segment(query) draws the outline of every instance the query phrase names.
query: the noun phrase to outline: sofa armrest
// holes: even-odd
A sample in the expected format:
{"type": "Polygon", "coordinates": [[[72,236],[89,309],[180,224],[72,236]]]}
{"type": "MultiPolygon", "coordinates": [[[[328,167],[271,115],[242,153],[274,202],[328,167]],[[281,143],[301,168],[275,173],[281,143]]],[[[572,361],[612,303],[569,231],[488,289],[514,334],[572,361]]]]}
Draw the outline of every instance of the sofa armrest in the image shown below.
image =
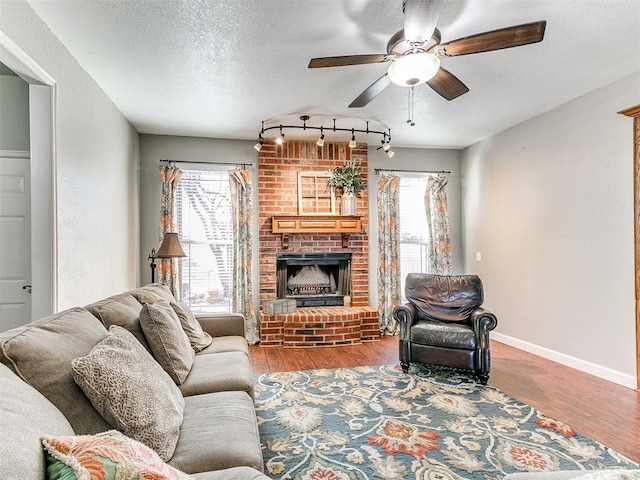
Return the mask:
{"type": "Polygon", "coordinates": [[[238,313],[221,313],[217,314],[196,315],[196,318],[201,325],[204,331],[208,333],[213,337],[230,336],[245,336],[245,331],[244,327],[245,319],[243,315],[238,313]]]}

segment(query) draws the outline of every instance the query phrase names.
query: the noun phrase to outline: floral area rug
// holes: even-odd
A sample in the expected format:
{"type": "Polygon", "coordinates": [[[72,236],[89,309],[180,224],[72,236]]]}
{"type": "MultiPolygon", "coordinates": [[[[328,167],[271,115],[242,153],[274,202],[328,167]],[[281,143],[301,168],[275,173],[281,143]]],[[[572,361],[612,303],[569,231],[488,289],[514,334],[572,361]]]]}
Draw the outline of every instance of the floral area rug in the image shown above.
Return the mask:
{"type": "Polygon", "coordinates": [[[256,377],[256,409],[263,448],[266,474],[272,478],[310,480],[377,479],[502,479],[505,474],[522,471],[548,471],[569,469],[638,468],[637,464],[606,447],[576,432],[567,425],[546,417],[535,409],[512,398],[492,386],[484,386],[461,374],[431,370],[425,366],[412,366],[409,374],[404,374],[398,366],[365,367],[270,373],[256,377]]]}

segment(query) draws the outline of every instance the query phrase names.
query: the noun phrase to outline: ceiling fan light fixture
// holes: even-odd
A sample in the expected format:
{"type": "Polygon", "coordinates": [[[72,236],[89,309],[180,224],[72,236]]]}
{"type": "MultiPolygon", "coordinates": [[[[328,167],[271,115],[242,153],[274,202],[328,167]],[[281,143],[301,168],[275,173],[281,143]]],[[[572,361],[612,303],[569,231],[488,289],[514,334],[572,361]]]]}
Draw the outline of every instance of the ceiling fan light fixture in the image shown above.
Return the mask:
{"type": "Polygon", "coordinates": [[[389,78],[394,84],[407,87],[419,85],[428,81],[435,75],[440,67],[440,58],[431,53],[422,52],[407,54],[394,61],[390,66],[388,70],[388,74],[389,78]]]}

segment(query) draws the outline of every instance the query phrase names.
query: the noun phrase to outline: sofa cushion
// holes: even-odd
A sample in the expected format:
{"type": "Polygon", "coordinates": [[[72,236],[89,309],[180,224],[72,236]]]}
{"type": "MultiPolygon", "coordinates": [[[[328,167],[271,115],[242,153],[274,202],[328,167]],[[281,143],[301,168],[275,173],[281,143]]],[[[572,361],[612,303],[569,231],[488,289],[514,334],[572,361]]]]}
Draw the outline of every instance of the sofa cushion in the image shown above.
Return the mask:
{"type": "Polygon", "coordinates": [[[193,314],[188,306],[183,302],[173,303],[172,301],[171,306],[180,320],[181,326],[188,337],[191,345],[194,351],[198,352],[209,346],[212,342],[212,337],[208,333],[203,331],[202,327],[193,314]]]}
{"type": "Polygon", "coordinates": [[[169,303],[177,301],[170,290],[166,285],[159,283],[153,283],[138,288],[129,292],[140,304],[153,303],[162,300],[164,300],[169,303]]]}
{"type": "Polygon", "coordinates": [[[118,480],[126,471],[126,478],[153,478],[171,480],[187,480],[192,478],[163,462],[155,452],[143,444],[129,438],[116,430],[112,430],[95,435],[75,436],[42,436],[42,443],[47,453],[47,480],[62,480],[70,478],[84,479],[97,478],[104,480],[118,480]]]}
{"type": "Polygon", "coordinates": [[[418,273],[409,273],[405,281],[405,296],[417,309],[421,318],[431,319],[448,322],[460,322],[467,321],[471,313],[483,304],[483,287],[480,278],[474,275],[438,275],[418,273]]]}
{"type": "Polygon", "coordinates": [[[521,472],[509,474],[504,477],[504,480],[629,480],[640,479],[640,470],[603,469],[599,470],[569,470],[549,471],[521,472]]]}
{"type": "Polygon", "coordinates": [[[244,336],[224,336],[220,337],[213,337],[211,344],[196,354],[200,355],[212,353],[229,352],[244,352],[248,357],[249,353],[248,344],[244,336]]]}
{"type": "Polygon", "coordinates": [[[263,461],[260,440],[253,401],[247,393],[235,391],[204,394],[185,398],[184,418],[180,430],[180,436],[173,456],[168,463],[186,473],[204,472],[239,466],[248,466],[263,472],[263,461]]]}
{"type": "Polygon", "coordinates": [[[5,365],[0,364],[0,431],[2,435],[0,442],[0,479],[43,479],[45,475],[45,459],[44,452],[40,443],[41,434],[56,435],[74,435],[73,429],[67,420],[57,408],[35,389],[23,381],[5,365]]]}
{"type": "Polygon", "coordinates": [[[108,329],[113,325],[118,325],[130,331],[147,350],[147,351],[152,352],[140,325],[139,318],[142,306],[130,293],[125,293],[112,296],[86,306],[88,310],[102,322],[104,326],[108,329]]]}
{"type": "Polygon", "coordinates": [[[191,347],[189,340],[180,323],[178,317],[168,302],[162,300],[157,302],[144,305],[140,314],[140,323],[154,356],[157,361],[177,385],[182,384],[189,373],[193,364],[195,352],[191,347]]]}
{"type": "Polygon", "coordinates": [[[83,308],[73,308],[0,334],[0,360],[55,405],[68,420],[77,434],[90,434],[108,430],[113,428],[94,408],[83,392],[74,381],[70,362],[75,358],[88,354],[92,348],[109,334],[97,318],[83,308]]]}
{"type": "Polygon", "coordinates": [[[234,467],[218,471],[197,473],[192,475],[194,480],[269,480],[269,478],[261,472],[251,467],[234,467]]]}
{"type": "Polygon", "coordinates": [[[115,427],[134,439],[144,443],[158,453],[163,460],[170,458],[174,451],[183,417],[184,401],[180,392],[168,375],[139,343],[130,332],[119,326],[112,326],[109,331],[109,336],[93,348],[89,355],[72,360],[73,377],[89,398],[96,409],[115,427]]]}
{"type": "Polygon", "coordinates": [[[188,376],[179,388],[184,396],[198,395],[206,393],[225,391],[243,391],[254,397],[254,386],[250,364],[248,356],[241,352],[223,352],[203,355],[196,355],[193,366],[188,376]]]}

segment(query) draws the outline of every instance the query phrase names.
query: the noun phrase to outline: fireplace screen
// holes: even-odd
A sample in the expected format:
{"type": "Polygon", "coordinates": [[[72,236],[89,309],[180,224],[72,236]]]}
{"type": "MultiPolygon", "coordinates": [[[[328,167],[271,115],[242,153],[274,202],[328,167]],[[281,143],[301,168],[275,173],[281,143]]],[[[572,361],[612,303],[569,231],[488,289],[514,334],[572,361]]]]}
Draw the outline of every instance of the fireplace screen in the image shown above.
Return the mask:
{"type": "Polygon", "coordinates": [[[344,296],[349,295],[350,287],[350,275],[351,253],[312,253],[290,254],[277,254],[277,298],[295,298],[297,306],[339,306],[344,305],[344,296]]]}

